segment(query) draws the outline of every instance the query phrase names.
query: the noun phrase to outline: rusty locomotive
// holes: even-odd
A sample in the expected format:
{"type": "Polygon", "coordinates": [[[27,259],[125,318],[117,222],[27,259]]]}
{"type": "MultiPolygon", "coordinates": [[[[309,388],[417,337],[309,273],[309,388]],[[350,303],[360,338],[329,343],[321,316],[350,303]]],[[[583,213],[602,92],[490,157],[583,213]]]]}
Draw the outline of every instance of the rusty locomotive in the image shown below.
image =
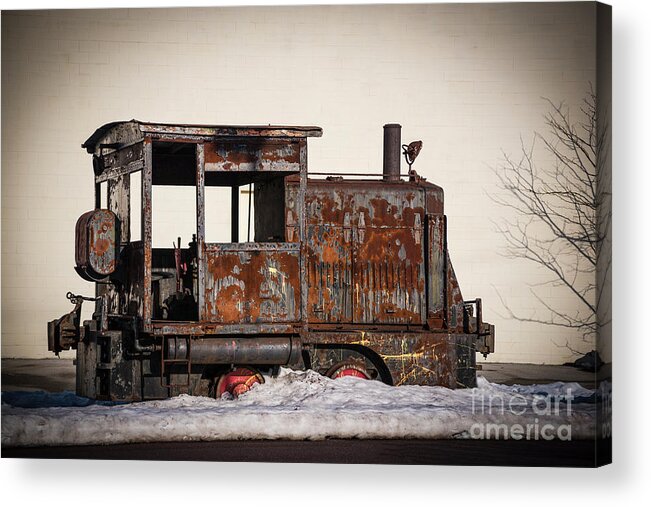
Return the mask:
{"type": "MultiPolygon", "coordinates": [[[[167,397],[183,393],[218,396],[227,391],[236,397],[283,366],[312,369],[334,378],[351,375],[395,385],[416,384],[470,387],[476,385],[475,354],[494,351],[494,326],[483,321],[481,299],[464,301],[448,254],[443,189],[418,176],[410,167],[422,144],[401,145],[399,124],[384,125],[384,172],[372,175],[309,173],[307,169],[307,138],[323,135],[319,127],[173,125],[132,120],[103,125],[82,145],[93,157],[95,208],[79,217],[76,227],[75,269],[81,277],[96,284],[94,297],[67,294],[75,309],[48,324],[48,346],[53,353],[76,348],[77,394],[91,398],[132,401],[167,397]],[[196,228],[185,248],[178,237],[163,249],[152,244],[152,189],[159,185],[194,187],[196,228]],[[230,242],[207,242],[206,189],[217,186],[231,192],[230,242]],[[249,222],[254,201],[253,240],[240,241],[240,187],[249,188],[249,222]],[[86,299],[96,305],[91,319],[81,322],[81,306],[86,299]],[[402,154],[408,161],[409,173],[400,174],[402,154]]],[[[228,215],[228,205],[219,212],[228,215]]]]}

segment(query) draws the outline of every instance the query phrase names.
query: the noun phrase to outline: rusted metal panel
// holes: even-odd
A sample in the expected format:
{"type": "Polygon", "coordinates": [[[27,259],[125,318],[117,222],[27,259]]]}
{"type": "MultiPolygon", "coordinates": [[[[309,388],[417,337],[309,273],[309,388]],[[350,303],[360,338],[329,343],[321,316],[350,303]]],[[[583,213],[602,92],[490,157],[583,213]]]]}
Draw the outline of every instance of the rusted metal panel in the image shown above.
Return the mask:
{"type": "Polygon", "coordinates": [[[333,225],[308,225],[308,232],[309,241],[307,247],[308,321],[313,322],[323,322],[348,323],[352,322],[352,302],[353,292],[352,255],[350,231],[333,225]]]}
{"type": "MultiPolygon", "coordinates": [[[[308,179],[307,194],[305,199],[307,224],[332,224],[343,225],[344,217],[348,213],[353,226],[360,225],[360,215],[364,214],[362,227],[389,227],[422,228],[425,204],[423,183],[415,184],[405,182],[393,183],[359,180],[320,180],[308,179]]],[[[290,197],[297,198],[295,191],[295,180],[286,178],[290,197]]],[[[293,209],[292,204],[287,202],[288,209],[293,209]]]]}
{"type": "Polygon", "coordinates": [[[120,243],[125,244],[130,241],[130,174],[124,174],[108,181],[108,186],[107,190],[108,194],[107,199],[109,210],[116,214],[121,223],[120,234],[120,243]]]}
{"type": "Polygon", "coordinates": [[[420,324],[423,319],[425,296],[425,276],[422,251],[422,232],[399,228],[378,228],[370,227],[365,230],[358,230],[359,242],[355,249],[353,316],[354,322],[365,323],[393,323],[420,324]]]}
{"type": "Polygon", "coordinates": [[[95,165],[96,176],[94,181],[99,182],[107,181],[142,169],[143,165],[143,143],[137,141],[137,143],[118,149],[111,149],[108,153],[100,155],[96,160],[95,165]]]}
{"type": "Polygon", "coordinates": [[[144,258],[144,246],[142,241],[130,243],[123,252],[122,256],[125,260],[127,268],[127,280],[123,287],[123,292],[120,299],[122,305],[121,313],[132,316],[141,317],[144,313],[144,302],[145,286],[144,267],[145,263],[144,258]]]}
{"type": "Polygon", "coordinates": [[[143,156],[143,144],[139,142],[128,146],[117,149],[101,156],[102,164],[105,170],[121,168],[137,161],[141,161],[143,156]]]}
{"type": "Polygon", "coordinates": [[[422,182],[426,195],[426,210],[427,214],[431,214],[444,215],[444,192],[442,188],[432,184],[422,182]]]}
{"type": "Polygon", "coordinates": [[[96,209],[83,214],[78,220],[76,226],[76,240],[75,259],[78,271],[81,270],[90,280],[97,280],[112,274],[116,269],[119,252],[120,236],[120,222],[116,214],[109,210],[96,209]]]}
{"type": "Polygon", "coordinates": [[[94,345],[97,364],[96,379],[97,388],[96,395],[97,399],[105,399],[115,401],[141,401],[141,382],[142,378],[141,363],[129,355],[129,343],[127,334],[117,330],[93,333],[89,339],[94,345]]]}
{"type": "MultiPolygon", "coordinates": [[[[308,241],[306,243],[307,313],[309,322],[329,322],[348,323],[352,322],[353,265],[352,234],[350,219],[353,208],[353,200],[349,194],[332,186],[322,187],[314,185],[310,181],[306,194],[305,203],[308,241]]],[[[296,221],[293,206],[288,206],[288,221],[291,225],[296,221]]]]}
{"type": "Polygon", "coordinates": [[[412,384],[429,385],[441,385],[452,388],[456,387],[457,361],[457,336],[444,333],[357,331],[359,332],[349,332],[309,333],[306,339],[308,343],[331,344],[360,346],[377,353],[389,369],[394,385],[412,384]]]}
{"type": "Polygon", "coordinates": [[[457,388],[456,375],[456,341],[453,336],[445,334],[431,334],[418,337],[413,335],[405,336],[401,334],[385,337],[383,345],[373,347],[380,355],[390,371],[394,380],[394,385],[438,385],[450,388],[457,388]]]}
{"type": "MultiPolygon", "coordinates": [[[[305,199],[305,208],[306,220],[308,225],[334,225],[339,227],[343,227],[345,217],[352,226],[351,220],[355,218],[354,214],[355,210],[355,192],[340,184],[336,184],[329,182],[314,180],[308,180],[307,189],[305,199]]],[[[289,202],[288,208],[293,209],[289,202]]]]}
{"type": "MultiPolygon", "coordinates": [[[[90,336],[86,336],[85,339],[79,342],[76,355],[76,394],[87,398],[94,399],[97,397],[97,385],[96,366],[98,362],[97,353],[96,341],[90,336]]],[[[96,323],[91,322],[92,326],[96,323]]],[[[86,329],[88,335],[88,330],[86,329]]]]}
{"type": "Polygon", "coordinates": [[[271,139],[249,140],[231,140],[217,141],[205,143],[205,159],[206,171],[234,171],[255,172],[264,171],[287,172],[298,172],[300,168],[300,144],[296,141],[271,139]]]}
{"type": "Polygon", "coordinates": [[[247,247],[247,244],[205,244],[205,287],[204,316],[207,321],[230,324],[241,323],[296,322],[300,319],[299,249],[295,244],[254,244],[254,248],[247,247]]]}
{"type": "MultiPolygon", "coordinates": [[[[364,182],[309,180],[305,202],[309,241],[307,246],[308,314],[310,322],[344,322],[386,324],[400,323],[417,325],[423,322],[425,311],[424,230],[423,228],[424,192],[416,185],[368,185],[364,182]]],[[[287,222],[288,236],[292,234],[290,227],[297,218],[292,201],[297,198],[293,189],[293,181],[288,181],[287,222]]]]}
{"type": "MultiPolygon", "coordinates": [[[[120,307],[121,293],[117,286],[113,284],[98,284],[96,296],[100,296],[106,305],[106,309],[108,313],[117,314],[121,310],[120,307]]],[[[96,312],[101,311],[101,302],[96,302],[96,312]]]]}
{"type": "Polygon", "coordinates": [[[428,300],[428,321],[430,329],[443,329],[446,324],[447,264],[446,218],[442,215],[427,215],[428,237],[428,274],[427,278],[428,288],[427,294],[428,300]]]}
{"type": "Polygon", "coordinates": [[[365,215],[365,225],[372,227],[402,227],[419,231],[422,235],[422,227],[424,212],[424,194],[422,189],[406,186],[402,188],[398,187],[394,188],[388,187],[370,188],[362,192],[356,191],[354,198],[356,211],[355,215],[359,222],[361,214],[365,215]]]}
{"type": "Polygon", "coordinates": [[[448,253],[446,251],[447,277],[447,285],[448,323],[448,329],[452,332],[463,333],[464,329],[464,300],[448,253]]]}
{"type": "Polygon", "coordinates": [[[143,163],[142,159],[131,162],[125,166],[121,166],[114,169],[108,169],[101,173],[102,174],[97,175],[95,179],[97,183],[101,183],[118,177],[136,172],[143,168],[143,163]]]}

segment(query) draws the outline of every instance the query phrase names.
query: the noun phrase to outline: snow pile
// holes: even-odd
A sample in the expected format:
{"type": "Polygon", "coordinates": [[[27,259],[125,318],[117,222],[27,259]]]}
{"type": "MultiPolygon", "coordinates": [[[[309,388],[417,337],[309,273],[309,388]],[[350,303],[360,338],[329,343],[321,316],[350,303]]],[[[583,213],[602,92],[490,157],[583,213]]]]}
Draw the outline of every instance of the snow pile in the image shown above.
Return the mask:
{"type": "Polygon", "coordinates": [[[508,386],[492,384],[479,376],[477,389],[450,390],[442,387],[410,386],[391,387],[378,382],[350,377],[332,380],[312,371],[282,370],[278,378],[268,378],[238,399],[215,399],[183,395],[166,400],[110,405],[84,401],[70,393],[46,395],[30,393],[32,402],[13,393],[4,393],[2,399],[2,446],[90,445],[161,441],[199,441],[245,439],[405,438],[484,438],[575,439],[596,438],[596,405],[601,393],[585,389],[573,382],[531,386],[508,386]]]}

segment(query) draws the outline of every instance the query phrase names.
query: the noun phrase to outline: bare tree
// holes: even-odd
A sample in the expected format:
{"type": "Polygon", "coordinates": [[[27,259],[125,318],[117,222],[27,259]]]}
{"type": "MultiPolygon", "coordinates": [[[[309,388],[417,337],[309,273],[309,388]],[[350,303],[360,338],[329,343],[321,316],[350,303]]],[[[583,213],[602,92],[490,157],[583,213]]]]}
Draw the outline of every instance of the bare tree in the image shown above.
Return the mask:
{"type": "Polygon", "coordinates": [[[597,316],[604,284],[597,281],[597,264],[611,220],[610,195],[599,180],[604,164],[607,146],[607,128],[597,128],[597,104],[596,95],[592,89],[582,103],[577,121],[570,117],[570,109],[564,103],[556,104],[545,98],[551,108],[544,118],[548,129],[545,134],[536,133],[530,145],[521,140],[521,153],[514,159],[503,152],[503,160],[495,169],[502,195],[491,197],[495,202],[516,212],[517,218],[496,224],[507,243],[505,255],[513,258],[526,259],[542,267],[550,276],[548,282],[530,287],[532,294],[547,311],[544,317],[515,315],[500,295],[502,302],[513,319],[574,329],[581,333],[586,341],[593,339],[600,325],[607,323],[598,321],[597,316]],[[555,307],[539,295],[541,285],[563,288],[577,300],[576,309],[571,311],[555,307]],[[534,162],[537,145],[546,151],[547,155],[541,163],[534,162]]]}

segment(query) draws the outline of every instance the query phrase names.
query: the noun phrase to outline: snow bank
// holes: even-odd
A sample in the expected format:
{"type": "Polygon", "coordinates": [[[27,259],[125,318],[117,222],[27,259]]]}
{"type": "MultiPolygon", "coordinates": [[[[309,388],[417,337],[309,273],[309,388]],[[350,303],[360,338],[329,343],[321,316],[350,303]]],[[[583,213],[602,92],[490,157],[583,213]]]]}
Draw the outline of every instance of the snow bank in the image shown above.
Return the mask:
{"type": "Polygon", "coordinates": [[[196,441],[252,439],[399,438],[484,438],[577,439],[596,438],[596,403],[601,395],[571,382],[529,386],[507,386],[490,383],[482,377],[478,378],[478,388],[470,390],[452,390],[440,387],[414,386],[389,387],[379,382],[348,377],[332,380],[312,371],[302,372],[283,369],[277,378],[269,378],[238,399],[215,399],[183,395],[167,400],[111,405],[89,402],[70,393],[48,395],[27,393],[22,398],[15,393],[4,393],[2,399],[2,446],[87,445],[163,441],[196,441]]]}

